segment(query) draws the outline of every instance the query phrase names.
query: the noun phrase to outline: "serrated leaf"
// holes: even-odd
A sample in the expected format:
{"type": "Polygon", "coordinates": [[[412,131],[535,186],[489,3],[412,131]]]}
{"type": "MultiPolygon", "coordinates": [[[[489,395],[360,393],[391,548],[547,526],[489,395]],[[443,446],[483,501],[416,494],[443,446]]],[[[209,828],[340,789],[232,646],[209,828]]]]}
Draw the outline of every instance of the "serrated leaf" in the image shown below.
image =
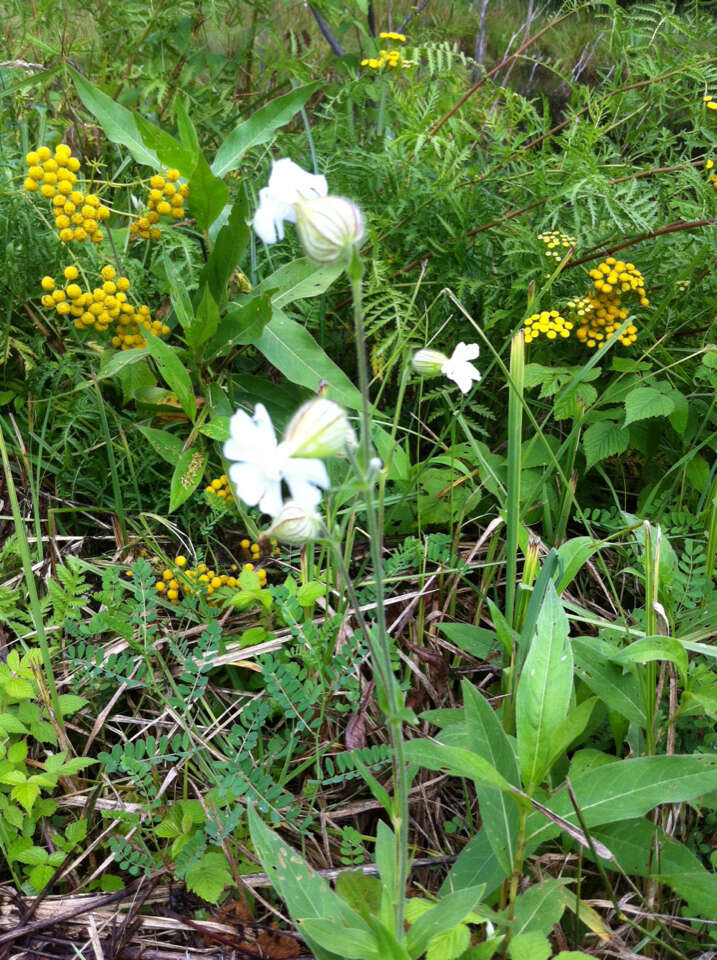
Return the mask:
{"type": "Polygon", "coordinates": [[[72,715],[83,707],[89,702],[86,698],[73,694],[61,694],[58,698],[60,709],[63,717],[72,715]]]}
{"type": "Polygon", "coordinates": [[[13,699],[22,700],[34,698],[34,689],[30,682],[20,677],[12,677],[4,683],[4,691],[7,696],[13,699]]]}
{"type": "Polygon", "coordinates": [[[51,879],[56,869],[48,865],[42,864],[35,867],[30,871],[29,880],[36,892],[40,892],[51,879]]]}
{"type": "Polygon", "coordinates": [[[176,463],[170,486],[170,502],[169,511],[173,512],[190,497],[201,481],[207,464],[208,454],[196,447],[195,447],[182,453],[176,463]]]}
{"type": "Polygon", "coordinates": [[[426,960],[455,960],[463,954],[470,944],[470,930],[467,925],[461,924],[432,938],[428,945],[426,953],[426,960]]]}
{"type": "Polygon", "coordinates": [[[239,125],[228,135],[219,148],[211,168],[212,172],[217,176],[222,176],[228,172],[237,168],[247,150],[272,139],[276,130],[290,121],[297,112],[301,109],[312,94],[322,86],[323,81],[316,81],[294,89],[284,96],[276,98],[253,113],[251,117],[239,125]]]}
{"type": "Polygon", "coordinates": [[[586,462],[586,468],[590,469],[594,464],[610,456],[622,453],[627,449],[629,436],[627,431],[612,421],[606,420],[593,424],[585,431],[582,441],[586,462]]]}
{"type": "Polygon", "coordinates": [[[24,723],[17,717],[13,714],[9,713],[2,713],[0,716],[0,732],[7,734],[27,734],[28,730],[24,723]]]}
{"type": "Polygon", "coordinates": [[[29,814],[40,792],[40,786],[34,782],[27,781],[27,782],[17,784],[12,790],[10,796],[14,800],[22,806],[29,814]]]}
{"type": "Polygon", "coordinates": [[[627,427],[630,423],[644,419],[670,415],[675,410],[675,404],[671,397],[652,387],[638,387],[631,391],[625,398],[625,420],[623,426],[627,427]]]}
{"type": "Polygon", "coordinates": [[[527,933],[519,934],[512,939],[510,943],[509,953],[511,960],[548,960],[552,951],[546,936],[534,931],[527,933]]]}
{"type": "Polygon", "coordinates": [[[234,881],[224,854],[217,852],[207,852],[193,865],[189,867],[184,877],[185,882],[188,889],[210,903],[216,903],[224,889],[234,881]]]}

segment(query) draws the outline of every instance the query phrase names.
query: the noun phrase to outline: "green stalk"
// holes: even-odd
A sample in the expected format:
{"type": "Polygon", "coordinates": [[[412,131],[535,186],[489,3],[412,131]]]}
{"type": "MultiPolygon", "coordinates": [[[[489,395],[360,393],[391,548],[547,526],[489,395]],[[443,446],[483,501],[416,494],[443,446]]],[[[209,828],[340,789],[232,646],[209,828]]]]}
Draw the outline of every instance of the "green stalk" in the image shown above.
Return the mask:
{"type": "Polygon", "coordinates": [[[508,421],[507,490],[506,513],[506,580],[505,617],[510,626],[514,626],[515,600],[517,572],[518,535],[520,519],[520,489],[523,397],[525,374],[525,347],[524,334],[521,329],[513,336],[511,344],[508,421]]]}
{"type": "Polygon", "coordinates": [[[708,511],[707,516],[709,517],[707,547],[707,577],[710,582],[713,578],[715,567],[715,557],[717,553],[717,479],[715,479],[711,487],[708,504],[708,511]]]}
{"type": "MultiPolygon", "coordinates": [[[[644,521],[645,539],[643,560],[645,573],[645,630],[647,638],[657,636],[657,615],[655,607],[658,597],[659,573],[659,557],[661,542],[661,530],[658,526],[653,550],[651,527],[648,521],[644,521]]],[[[640,674],[643,678],[643,692],[646,720],[646,752],[649,757],[655,754],[656,704],[657,666],[655,661],[650,661],[644,665],[644,671],[640,674]]]]}
{"type": "Polygon", "coordinates": [[[24,573],[24,577],[30,602],[30,609],[40,649],[45,680],[55,721],[58,727],[64,735],[65,730],[51,663],[50,651],[45,632],[41,608],[32,566],[32,562],[26,530],[20,510],[11,470],[1,421],[0,424],[0,454],[2,461],[24,573]]]}
{"type": "Polygon", "coordinates": [[[393,673],[390,639],[387,632],[384,604],[384,588],[382,562],[382,535],[374,497],[374,481],[377,470],[371,459],[370,421],[371,411],[365,331],[362,310],[362,292],[361,281],[363,268],[357,252],[347,270],[352,286],[360,392],[362,396],[360,440],[361,458],[359,468],[364,490],[370,551],[376,592],[376,618],[375,631],[367,631],[375,672],[383,690],[379,689],[379,703],[386,715],[392,749],[393,780],[395,793],[393,823],[396,840],[396,861],[394,894],[395,930],[397,938],[402,939],[404,934],[404,911],[408,870],[408,780],[402,726],[404,714],[399,684],[393,673]]]}

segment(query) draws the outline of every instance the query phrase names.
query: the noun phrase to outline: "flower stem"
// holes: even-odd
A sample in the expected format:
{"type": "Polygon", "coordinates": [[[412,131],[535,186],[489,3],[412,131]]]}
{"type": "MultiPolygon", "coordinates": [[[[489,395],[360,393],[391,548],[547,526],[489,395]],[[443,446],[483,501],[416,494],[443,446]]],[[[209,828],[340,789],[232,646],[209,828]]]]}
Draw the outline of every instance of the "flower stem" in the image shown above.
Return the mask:
{"type": "Polygon", "coordinates": [[[401,940],[404,934],[404,909],[408,871],[408,796],[409,782],[402,727],[404,716],[402,697],[398,680],[394,675],[391,653],[391,642],[386,626],[382,561],[382,535],[374,495],[375,468],[371,460],[370,420],[371,414],[365,332],[363,320],[361,280],[363,269],[358,253],[354,253],[348,272],[352,286],[360,393],[362,397],[360,438],[360,460],[358,467],[363,483],[370,551],[374,577],[376,601],[376,622],[373,630],[365,627],[378,684],[379,703],[386,716],[392,749],[394,796],[393,824],[396,838],[394,902],[396,937],[401,940]]]}

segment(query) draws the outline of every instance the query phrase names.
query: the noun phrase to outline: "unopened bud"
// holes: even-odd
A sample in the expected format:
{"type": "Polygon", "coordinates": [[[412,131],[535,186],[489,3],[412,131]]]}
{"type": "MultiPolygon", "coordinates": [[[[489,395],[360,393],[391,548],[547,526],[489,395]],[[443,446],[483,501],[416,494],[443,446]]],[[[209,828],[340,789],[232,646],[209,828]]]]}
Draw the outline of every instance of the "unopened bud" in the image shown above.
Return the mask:
{"type": "Polygon", "coordinates": [[[343,259],[348,260],[354,248],[364,235],[364,226],[363,217],[358,207],[346,198],[331,195],[308,200],[300,200],[295,203],[297,231],[306,255],[312,260],[321,264],[332,263],[343,259]]]}
{"type": "Polygon", "coordinates": [[[275,539],[285,543],[296,545],[302,545],[318,538],[324,529],[322,518],[312,510],[308,510],[303,506],[295,501],[287,501],[283,508],[266,533],[267,537],[275,539]]]}
{"type": "Polygon", "coordinates": [[[448,357],[440,351],[428,348],[419,350],[415,353],[412,359],[412,365],[415,371],[421,375],[429,377],[434,376],[439,376],[442,372],[442,368],[448,361],[448,357]]]}
{"type": "Polygon", "coordinates": [[[291,452],[291,456],[303,458],[323,458],[341,453],[354,435],[345,412],[337,403],[320,396],[305,403],[294,415],[287,428],[283,439],[291,452]]]}

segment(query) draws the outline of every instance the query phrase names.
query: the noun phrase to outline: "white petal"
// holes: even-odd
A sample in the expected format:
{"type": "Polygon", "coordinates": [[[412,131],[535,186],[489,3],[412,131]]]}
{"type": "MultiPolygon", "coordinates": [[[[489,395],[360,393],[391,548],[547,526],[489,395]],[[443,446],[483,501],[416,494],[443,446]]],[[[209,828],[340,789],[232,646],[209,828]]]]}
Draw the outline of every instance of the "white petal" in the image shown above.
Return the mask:
{"type": "Polygon", "coordinates": [[[321,460],[313,458],[291,458],[287,463],[284,473],[287,482],[291,485],[292,479],[295,478],[299,481],[305,481],[322,488],[327,489],[330,483],[327,471],[324,464],[321,460]]]}
{"type": "Polygon", "coordinates": [[[291,205],[301,198],[308,199],[316,197],[325,197],[328,193],[328,186],[325,176],[310,174],[289,158],[284,158],[274,162],[269,180],[268,187],[275,199],[287,205],[291,205]]]}
{"type": "Polygon", "coordinates": [[[291,492],[292,500],[301,506],[305,510],[313,511],[320,503],[322,494],[320,489],[303,479],[295,476],[286,478],[291,492]]]}
{"type": "Polygon", "coordinates": [[[254,217],[253,224],[255,230],[261,239],[266,243],[273,243],[284,238],[283,221],[288,220],[295,223],[296,215],[292,204],[287,204],[275,195],[270,188],[266,187],[261,189],[259,193],[259,205],[254,217]]]}
{"type": "Polygon", "coordinates": [[[454,350],[451,360],[461,362],[473,360],[477,358],[480,352],[478,344],[475,343],[467,344],[460,342],[454,350]]]}
{"type": "Polygon", "coordinates": [[[280,483],[281,482],[270,480],[266,482],[266,489],[259,503],[260,510],[274,518],[281,513],[283,506],[280,483]]]}
{"type": "Polygon", "coordinates": [[[223,453],[226,459],[233,461],[240,461],[254,458],[249,455],[252,446],[251,442],[255,429],[253,421],[245,411],[237,410],[230,420],[230,439],[224,443],[223,453]]]}
{"type": "Polygon", "coordinates": [[[229,477],[234,484],[238,497],[249,506],[255,506],[265,493],[266,485],[266,480],[260,467],[247,463],[235,463],[230,466],[228,470],[229,477]]]}

